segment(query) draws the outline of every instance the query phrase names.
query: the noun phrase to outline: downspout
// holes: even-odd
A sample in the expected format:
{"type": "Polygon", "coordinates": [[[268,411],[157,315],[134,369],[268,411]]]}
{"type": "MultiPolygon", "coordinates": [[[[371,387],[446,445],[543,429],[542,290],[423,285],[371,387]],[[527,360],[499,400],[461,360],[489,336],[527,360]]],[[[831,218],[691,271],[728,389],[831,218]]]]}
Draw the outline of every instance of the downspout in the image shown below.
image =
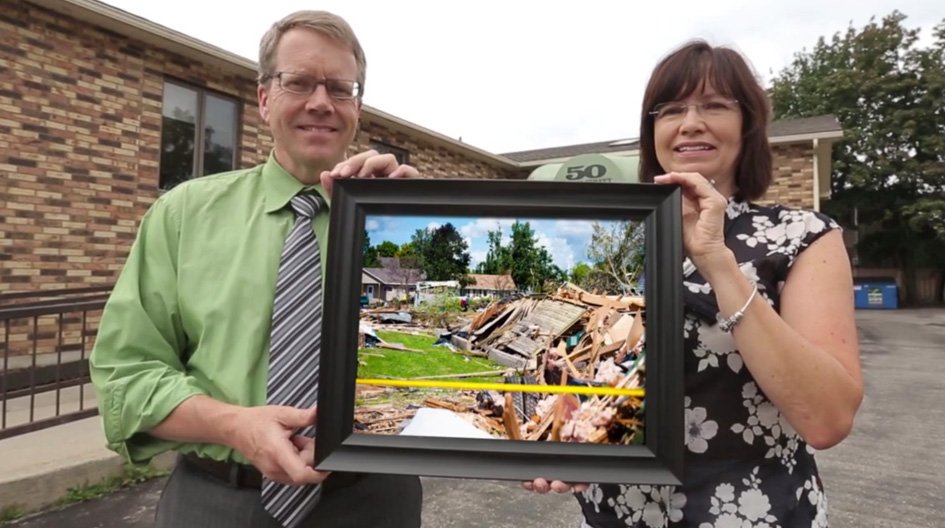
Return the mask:
{"type": "Polygon", "coordinates": [[[813,160],[812,158],[813,165],[813,207],[814,211],[820,211],[820,188],[819,181],[820,177],[819,170],[819,161],[818,157],[819,145],[819,138],[813,138],[813,160]]]}

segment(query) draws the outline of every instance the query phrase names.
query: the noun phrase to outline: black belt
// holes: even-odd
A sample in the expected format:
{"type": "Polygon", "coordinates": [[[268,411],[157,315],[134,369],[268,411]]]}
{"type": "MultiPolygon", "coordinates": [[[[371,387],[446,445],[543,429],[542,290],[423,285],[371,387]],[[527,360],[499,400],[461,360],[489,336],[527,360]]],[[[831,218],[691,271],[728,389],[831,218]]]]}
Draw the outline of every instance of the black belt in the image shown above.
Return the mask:
{"type": "MultiPolygon", "coordinates": [[[[244,488],[261,489],[262,483],[262,473],[253,466],[239,463],[218,461],[200,457],[192,453],[180,455],[180,460],[192,467],[233,487],[244,488]]],[[[323,490],[327,492],[352,485],[367,475],[362,473],[345,473],[333,472],[323,483],[323,490]]]]}
{"type": "Polygon", "coordinates": [[[261,489],[262,481],[262,473],[253,466],[231,462],[218,461],[200,457],[192,453],[181,455],[180,459],[191,467],[234,487],[261,489]]]}

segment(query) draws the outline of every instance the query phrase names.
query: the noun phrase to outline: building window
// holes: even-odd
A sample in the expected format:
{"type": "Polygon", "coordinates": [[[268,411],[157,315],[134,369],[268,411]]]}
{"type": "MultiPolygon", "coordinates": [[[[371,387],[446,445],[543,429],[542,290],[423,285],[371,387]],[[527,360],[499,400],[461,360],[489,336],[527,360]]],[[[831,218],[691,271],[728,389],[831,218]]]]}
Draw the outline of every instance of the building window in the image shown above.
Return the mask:
{"type": "Polygon", "coordinates": [[[369,142],[370,148],[375,150],[379,153],[384,154],[389,153],[394,155],[399,164],[409,164],[409,151],[405,149],[388,144],[379,140],[374,139],[369,142]]]}
{"type": "Polygon", "coordinates": [[[203,175],[232,170],[236,167],[238,128],[238,102],[233,99],[175,82],[165,81],[163,103],[160,172],[160,188],[166,190],[186,180],[203,175]]]}

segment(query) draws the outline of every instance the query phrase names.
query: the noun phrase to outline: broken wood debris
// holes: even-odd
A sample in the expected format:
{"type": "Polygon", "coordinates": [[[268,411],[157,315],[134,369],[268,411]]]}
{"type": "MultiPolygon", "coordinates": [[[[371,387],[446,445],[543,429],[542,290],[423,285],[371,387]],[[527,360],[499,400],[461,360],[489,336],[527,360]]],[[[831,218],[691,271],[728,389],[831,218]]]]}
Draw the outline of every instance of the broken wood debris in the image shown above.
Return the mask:
{"type": "MultiPolygon", "coordinates": [[[[491,383],[488,390],[454,390],[450,400],[427,398],[424,405],[449,409],[495,437],[521,440],[606,443],[624,444],[643,441],[643,398],[605,389],[639,389],[645,385],[645,305],[643,297],[601,294],[586,291],[572,284],[566,284],[550,295],[525,297],[490,304],[476,315],[462,333],[464,338],[452,343],[467,353],[487,353],[490,358],[509,369],[519,379],[531,379],[528,383],[574,389],[575,394],[556,390],[551,393],[505,391],[491,383]],[[592,395],[577,395],[596,387],[602,392],[592,395]]],[[[365,416],[358,424],[369,432],[397,431],[376,417],[365,416]]],[[[403,420],[403,408],[390,407],[390,421],[403,420]]],[[[425,380],[459,378],[467,375],[424,376],[425,380]]]]}

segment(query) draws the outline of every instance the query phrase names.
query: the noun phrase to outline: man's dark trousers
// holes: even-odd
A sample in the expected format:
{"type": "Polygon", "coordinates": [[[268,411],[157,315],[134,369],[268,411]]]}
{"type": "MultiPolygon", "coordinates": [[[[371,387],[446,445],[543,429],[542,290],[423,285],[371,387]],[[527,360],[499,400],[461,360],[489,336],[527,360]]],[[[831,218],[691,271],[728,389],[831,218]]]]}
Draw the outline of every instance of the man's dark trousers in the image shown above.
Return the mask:
{"type": "MultiPolygon", "coordinates": [[[[180,460],[162,492],[156,515],[156,528],[280,528],[279,524],[262,507],[259,489],[232,486],[180,460]]],[[[353,484],[324,491],[318,505],[300,527],[335,528],[419,528],[421,523],[422,489],[418,478],[413,476],[365,475],[353,484]]]]}

